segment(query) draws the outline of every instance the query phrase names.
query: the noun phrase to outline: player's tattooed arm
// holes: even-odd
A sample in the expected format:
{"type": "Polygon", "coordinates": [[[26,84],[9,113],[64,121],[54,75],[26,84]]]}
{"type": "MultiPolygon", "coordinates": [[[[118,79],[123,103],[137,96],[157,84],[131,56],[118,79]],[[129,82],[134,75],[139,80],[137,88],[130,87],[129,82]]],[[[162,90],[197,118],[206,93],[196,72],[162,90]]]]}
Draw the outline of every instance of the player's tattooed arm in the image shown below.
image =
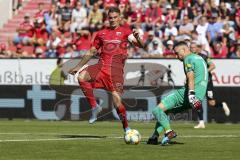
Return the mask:
{"type": "Polygon", "coordinates": [[[77,73],[85,64],[87,64],[90,59],[97,53],[97,49],[95,47],[91,47],[91,49],[85,54],[81,60],[77,65],[78,66],[76,66],[68,71],[69,73],[73,75],[77,73]]]}
{"type": "Polygon", "coordinates": [[[194,73],[195,72],[191,71],[187,73],[187,80],[188,84],[186,85],[188,85],[188,89],[189,91],[192,90],[194,91],[194,73]]]}
{"type": "Polygon", "coordinates": [[[194,73],[195,72],[191,71],[187,73],[188,87],[188,96],[189,102],[192,107],[198,111],[200,111],[202,107],[201,101],[195,96],[194,85],[194,73]]]}
{"type": "Polygon", "coordinates": [[[135,29],[133,29],[133,36],[135,37],[136,41],[135,43],[134,41],[134,44],[141,48],[144,48],[142,49],[147,50],[147,44],[146,46],[140,37],[140,33],[135,29]]]}

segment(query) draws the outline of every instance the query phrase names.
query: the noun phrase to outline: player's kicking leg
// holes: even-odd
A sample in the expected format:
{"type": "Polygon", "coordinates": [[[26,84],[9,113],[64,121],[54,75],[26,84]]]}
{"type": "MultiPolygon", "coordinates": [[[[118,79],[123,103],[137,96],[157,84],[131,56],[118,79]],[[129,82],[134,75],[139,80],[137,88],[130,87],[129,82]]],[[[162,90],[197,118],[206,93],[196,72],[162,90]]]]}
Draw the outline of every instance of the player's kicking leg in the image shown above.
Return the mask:
{"type": "Polygon", "coordinates": [[[170,122],[168,117],[166,113],[165,114],[166,109],[163,103],[161,103],[153,109],[153,114],[157,121],[155,128],[155,130],[153,134],[149,139],[147,143],[148,144],[154,144],[154,145],[158,144],[158,136],[163,132],[161,131],[165,131],[164,137],[163,137],[161,142],[163,146],[164,145],[170,142],[172,138],[174,138],[178,135],[171,129],[170,124],[170,122]]]}
{"type": "Polygon", "coordinates": [[[78,76],[78,80],[79,84],[91,107],[91,112],[92,110],[91,116],[89,120],[89,122],[90,124],[94,123],[97,119],[97,115],[102,111],[102,107],[97,104],[95,97],[94,97],[92,84],[89,81],[93,80],[91,78],[91,77],[87,71],[82,71],[78,76]]]}
{"type": "Polygon", "coordinates": [[[113,91],[112,94],[113,102],[115,107],[120,119],[122,122],[123,128],[125,132],[130,129],[130,126],[129,128],[127,118],[125,106],[123,104],[121,100],[120,94],[117,91],[113,91]]]}

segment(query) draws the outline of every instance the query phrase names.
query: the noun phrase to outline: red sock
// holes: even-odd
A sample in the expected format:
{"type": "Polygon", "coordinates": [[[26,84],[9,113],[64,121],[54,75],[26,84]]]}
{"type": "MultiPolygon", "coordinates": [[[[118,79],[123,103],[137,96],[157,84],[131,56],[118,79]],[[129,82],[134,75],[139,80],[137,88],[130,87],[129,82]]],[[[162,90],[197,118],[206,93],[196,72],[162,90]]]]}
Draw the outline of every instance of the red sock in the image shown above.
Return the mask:
{"type": "Polygon", "coordinates": [[[118,109],[117,107],[116,109],[121,121],[122,121],[123,129],[127,128],[128,127],[128,123],[126,114],[126,110],[123,104],[122,103],[119,107],[118,105],[118,109]]]}
{"type": "Polygon", "coordinates": [[[97,103],[93,93],[93,88],[90,82],[80,82],[79,80],[79,84],[83,92],[86,97],[86,98],[89,103],[92,109],[93,108],[97,106],[97,103]]]}

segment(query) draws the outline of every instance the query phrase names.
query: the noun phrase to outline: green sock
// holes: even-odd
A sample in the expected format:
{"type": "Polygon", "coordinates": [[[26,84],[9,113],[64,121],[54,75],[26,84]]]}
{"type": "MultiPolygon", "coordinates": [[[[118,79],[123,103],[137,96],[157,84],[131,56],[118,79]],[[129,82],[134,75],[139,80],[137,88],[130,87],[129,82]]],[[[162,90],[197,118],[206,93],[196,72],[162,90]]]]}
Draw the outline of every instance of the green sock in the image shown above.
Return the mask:
{"type": "Polygon", "coordinates": [[[156,106],[153,110],[153,112],[152,112],[156,119],[159,124],[163,127],[165,131],[171,130],[171,129],[168,116],[166,114],[162,109],[157,106],[157,108],[156,106]]]}
{"type": "Polygon", "coordinates": [[[162,125],[158,122],[156,122],[156,123],[153,135],[151,136],[155,136],[159,137],[159,136],[164,129],[162,125]]]}

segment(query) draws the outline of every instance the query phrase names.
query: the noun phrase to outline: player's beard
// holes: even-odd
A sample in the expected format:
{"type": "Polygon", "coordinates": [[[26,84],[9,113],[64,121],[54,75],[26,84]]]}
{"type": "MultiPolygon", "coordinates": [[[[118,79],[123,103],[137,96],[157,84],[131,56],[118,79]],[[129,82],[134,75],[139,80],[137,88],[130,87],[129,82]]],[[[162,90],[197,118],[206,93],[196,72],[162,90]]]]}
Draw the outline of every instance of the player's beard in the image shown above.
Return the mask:
{"type": "Polygon", "coordinates": [[[120,24],[116,22],[112,22],[114,23],[110,24],[110,28],[114,29],[118,27],[119,25],[120,24]]]}

